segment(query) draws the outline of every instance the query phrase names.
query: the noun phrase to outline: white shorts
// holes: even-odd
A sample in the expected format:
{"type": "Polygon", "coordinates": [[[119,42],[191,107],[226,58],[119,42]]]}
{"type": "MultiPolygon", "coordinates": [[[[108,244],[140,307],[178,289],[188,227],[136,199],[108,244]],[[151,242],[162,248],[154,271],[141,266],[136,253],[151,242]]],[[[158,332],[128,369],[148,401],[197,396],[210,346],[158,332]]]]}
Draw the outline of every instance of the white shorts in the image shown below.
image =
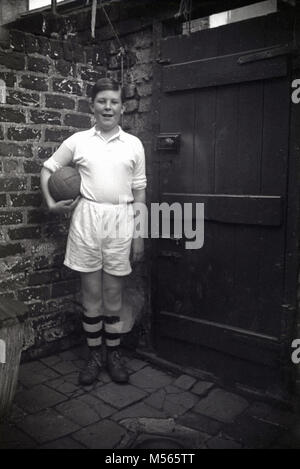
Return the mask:
{"type": "Polygon", "coordinates": [[[80,272],[93,272],[102,269],[109,274],[120,276],[128,275],[132,271],[129,259],[134,225],[134,216],[132,204],[122,204],[118,205],[94,202],[83,198],[81,198],[73,213],[70,226],[64,263],[67,267],[80,272]]]}

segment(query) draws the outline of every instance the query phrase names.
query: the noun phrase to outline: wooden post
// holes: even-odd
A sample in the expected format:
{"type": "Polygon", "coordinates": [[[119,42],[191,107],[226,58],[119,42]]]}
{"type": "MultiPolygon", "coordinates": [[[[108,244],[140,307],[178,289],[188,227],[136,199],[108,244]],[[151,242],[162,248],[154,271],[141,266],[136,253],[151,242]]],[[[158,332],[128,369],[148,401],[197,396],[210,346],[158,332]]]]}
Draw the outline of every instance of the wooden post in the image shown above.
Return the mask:
{"type": "Polygon", "coordinates": [[[27,311],[26,307],[21,303],[14,300],[6,299],[1,299],[0,312],[0,421],[3,416],[9,413],[14,397],[18,380],[19,366],[23,344],[24,328],[24,321],[26,317],[27,311]]]}

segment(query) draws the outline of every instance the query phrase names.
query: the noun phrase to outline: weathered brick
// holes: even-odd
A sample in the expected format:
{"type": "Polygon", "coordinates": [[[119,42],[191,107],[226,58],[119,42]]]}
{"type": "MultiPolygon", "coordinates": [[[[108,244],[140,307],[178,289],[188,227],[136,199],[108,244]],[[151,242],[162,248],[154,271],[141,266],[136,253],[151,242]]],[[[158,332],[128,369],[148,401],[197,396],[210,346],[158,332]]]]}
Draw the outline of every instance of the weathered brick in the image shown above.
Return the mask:
{"type": "Polygon", "coordinates": [[[5,72],[1,71],[0,74],[0,79],[4,80],[6,84],[7,87],[14,87],[16,80],[16,76],[14,73],[10,72],[5,72]]]}
{"type": "Polygon", "coordinates": [[[40,173],[42,164],[42,162],[38,161],[30,160],[26,160],[28,161],[24,161],[24,172],[28,174],[28,173],[30,174],[34,173],[35,174],[40,173]]]}
{"type": "Polygon", "coordinates": [[[94,47],[92,54],[92,62],[94,65],[101,66],[107,66],[109,58],[108,59],[107,53],[103,48],[99,48],[98,46],[96,47],[94,47]]]}
{"type": "Polygon", "coordinates": [[[4,292],[2,293],[1,291],[0,295],[0,299],[3,298],[7,299],[7,298],[11,299],[15,299],[15,292],[4,292]]]}
{"type": "Polygon", "coordinates": [[[0,207],[5,207],[6,205],[6,194],[0,194],[0,207]]]}
{"type": "Polygon", "coordinates": [[[119,57],[117,56],[111,56],[109,59],[108,65],[109,69],[115,70],[121,67],[121,62],[119,57]]]}
{"type": "Polygon", "coordinates": [[[125,98],[127,99],[135,97],[136,91],[136,87],[134,83],[129,83],[124,86],[124,90],[125,98]]]}
{"type": "Polygon", "coordinates": [[[42,202],[42,198],[41,194],[39,194],[33,193],[35,194],[30,194],[12,195],[11,193],[10,197],[12,204],[13,207],[27,207],[29,206],[38,207],[40,206],[42,202]]]}
{"type": "Polygon", "coordinates": [[[73,64],[69,62],[62,59],[56,61],[55,66],[56,71],[61,75],[65,77],[72,75],[73,75],[73,64]]]}
{"type": "Polygon", "coordinates": [[[41,236],[41,228],[39,227],[21,227],[23,228],[9,229],[8,232],[9,236],[11,240],[33,239],[39,239],[41,236]]]}
{"type": "Polygon", "coordinates": [[[43,159],[47,159],[52,156],[52,155],[54,152],[52,145],[51,147],[38,147],[37,154],[38,158],[43,159]]]}
{"type": "Polygon", "coordinates": [[[18,299],[21,301],[42,300],[46,300],[50,298],[50,290],[48,286],[42,286],[40,287],[33,287],[22,289],[18,291],[18,299]]]}
{"type": "Polygon", "coordinates": [[[52,271],[35,272],[28,274],[28,284],[29,286],[40,285],[44,285],[56,282],[60,279],[60,272],[57,270],[50,270],[52,271]]]}
{"type": "Polygon", "coordinates": [[[50,57],[54,59],[59,59],[63,58],[63,47],[61,42],[56,40],[50,40],[50,57]]]}
{"type": "Polygon", "coordinates": [[[50,211],[44,210],[40,210],[34,209],[36,210],[28,210],[27,221],[28,219],[28,224],[41,224],[49,222],[54,222],[58,223],[59,219],[59,216],[49,212],[50,211]]]}
{"type": "Polygon", "coordinates": [[[56,240],[60,237],[66,237],[66,236],[68,232],[68,228],[67,224],[63,223],[64,224],[54,224],[56,225],[51,224],[44,227],[44,231],[43,233],[45,238],[55,238],[56,240]]]}
{"type": "Polygon", "coordinates": [[[149,49],[145,49],[139,50],[136,52],[136,62],[139,64],[147,63],[151,63],[153,60],[153,51],[150,47],[149,49]]]}
{"type": "Polygon", "coordinates": [[[92,63],[93,57],[93,47],[91,46],[86,46],[84,50],[85,52],[85,62],[88,63],[92,63]]]}
{"type": "Polygon", "coordinates": [[[137,83],[142,83],[143,81],[147,81],[146,82],[150,81],[153,75],[153,68],[151,64],[143,64],[138,67],[134,68],[132,75],[133,80],[137,83]]]}
{"type": "Polygon", "coordinates": [[[30,145],[19,144],[13,143],[0,142],[0,155],[4,156],[13,157],[24,157],[29,158],[33,156],[32,150],[32,146],[30,145]]]}
{"type": "Polygon", "coordinates": [[[53,284],[52,289],[52,298],[55,298],[69,295],[70,294],[76,293],[78,290],[78,286],[76,282],[72,281],[63,281],[65,282],[60,282],[53,284]]]}
{"type": "Polygon", "coordinates": [[[36,53],[40,52],[39,51],[39,45],[37,37],[33,35],[27,34],[26,35],[25,40],[26,50],[27,54],[36,53]]]}
{"type": "Polygon", "coordinates": [[[64,125],[76,127],[81,128],[89,128],[91,125],[91,121],[90,117],[85,115],[71,114],[67,114],[64,119],[64,125]]]}
{"type": "Polygon", "coordinates": [[[2,163],[3,163],[3,171],[4,173],[8,173],[11,177],[12,174],[14,174],[14,176],[18,173],[23,175],[23,172],[21,163],[22,163],[20,159],[5,158],[2,163]]]}
{"type": "MultiPolygon", "coordinates": [[[[45,132],[45,141],[48,142],[61,142],[70,136],[74,132],[67,129],[46,129],[45,132]]],[[[1,142],[0,144],[1,146],[1,142]]]]}
{"type": "Polygon", "coordinates": [[[152,83],[139,83],[137,86],[137,91],[139,96],[142,97],[146,97],[151,95],[152,93],[152,83]]]}
{"type": "Polygon", "coordinates": [[[24,70],[25,66],[25,57],[23,54],[15,52],[5,51],[0,51],[0,65],[2,65],[9,69],[16,70],[24,70]]]}
{"type": "Polygon", "coordinates": [[[51,125],[56,124],[60,124],[60,118],[61,116],[59,112],[51,111],[45,111],[34,110],[30,111],[30,121],[37,124],[41,124],[42,123],[51,125]]]}
{"type": "Polygon", "coordinates": [[[73,48],[70,41],[63,41],[62,45],[63,49],[64,58],[65,60],[70,62],[73,61],[73,48]]]}
{"type": "Polygon", "coordinates": [[[39,140],[41,137],[41,130],[39,129],[27,127],[10,127],[8,130],[7,135],[9,140],[23,141],[30,140],[39,140]]]}
{"type": "Polygon", "coordinates": [[[151,99],[149,98],[142,98],[139,103],[139,106],[138,111],[141,113],[145,112],[149,112],[151,109],[151,99]]]}
{"type": "Polygon", "coordinates": [[[3,225],[12,225],[19,224],[23,222],[23,217],[21,212],[0,212],[0,224],[3,225]]]}
{"type": "Polygon", "coordinates": [[[32,75],[22,75],[22,77],[20,83],[20,87],[28,89],[36,90],[41,91],[48,91],[48,89],[49,79],[32,75]]]}
{"type": "Polygon", "coordinates": [[[7,104],[26,106],[35,106],[33,107],[39,106],[39,94],[13,90],[8,90],[7,97],[7,104]]]}
{"type": "Polygon", "coordinates": [[[26,190],[27,186],[27,182],[26,178],[8,177],[1,177],[0,180],[0,190],[1,192],[6,191],[8,192],[13,191],[22,191],[26,190]]]}
{"type": "Polygon", "coordinates": [[[53,80],[53,90],[57,92],[65,93],[70,94],[74,94],[80,96],[82,95],[82,82],[65,79],[64,79],[57,78],[53,80]]]}
{"type": "Polygon", "coordinates": [[[47,73],[49,72],[50,64],[48,60],[44,58],[30,57],[28,57],[28,70],[42,73],[47,73]]]}
{"type": "Polygon", "coordinates": [[[78,101],[78,111],[83,113],[87,113],[91,114],[92,112],[90,106],[90,101],[88,100],[82,99],[78,101]]]}
{"type": "Polygon", "coordinates": [[[81,44],[74,42],[73,43],[73,58],[74,62],[79,63],[83,63],[85,58],[84,54],[84,50],[81,44]]]}
{"type": "Polygon", "coordinates": [[[132,100],[126,101],[125,106],[125,114],[131,113],[136,111],[137,110],[139,106],[139,102],[137,100],[133,99],[132,100]]]}
{"type": "Polygon", "coordinates": [[[25,249],[24,248],[20,243],[15,243],[17,244],[12,244],[0,245],[0,258],[8,257],[9,256],[13,256],[17,254],[21,254],[24,253],[25,249]]]}
{"type": "Polygon", "coordinates": [[[40,190],[40,177],[38,176],[32,176],[30,182],[30,190],[34,191],[39,190],[40,190]]]}
{"type": "Polygon", "coordinates": [[[25,35],[23,32],[15,30],[11,30],[10,33],[10,40],[11,48],[17,51],[23,52],[24,50],[25,52],[25,35]]]}
{"type": "Polygon", "coordinates": [[[140,49],[149,48],[153,43],[153,37],[152,33],[150,29],[146,29],[142,31],[140,31],[138,35],[134,35],[128,36],[127,41],[127,45],[129,49],[135,47],[133,48],[140,49]]]}
{"type": "Polygon", "coordinates": [[[101,78],[106,76],[106,68],[97,66],[99,67],[94,68],[87,66],[82,66],[81,68],[80,75],[81,79],[94,82],[101,78]]]}
{"type": "Polygon", "coordinates": [[[26,119],[24,111],[20,110],[13,109],[8,107],[1,106],[0,111],[0,121],[3,122],[24,123],[26,119]]]}
{"type": "Polygon", "coordinates": [[[38,51],[40,55],[46,56],[50,54],[50,43],[48,39],[42,36],[40,37],[38,37],[38,41],[39,49],[38,51]]]}
{"type": "Polygon", "coordinates": [[[46,94],[45,97],[45,103],[46,107],[50,108],[61,109],[67,109],[71,110],[75,109],[75,101],[73,98],[60,95],[46,94]]]}

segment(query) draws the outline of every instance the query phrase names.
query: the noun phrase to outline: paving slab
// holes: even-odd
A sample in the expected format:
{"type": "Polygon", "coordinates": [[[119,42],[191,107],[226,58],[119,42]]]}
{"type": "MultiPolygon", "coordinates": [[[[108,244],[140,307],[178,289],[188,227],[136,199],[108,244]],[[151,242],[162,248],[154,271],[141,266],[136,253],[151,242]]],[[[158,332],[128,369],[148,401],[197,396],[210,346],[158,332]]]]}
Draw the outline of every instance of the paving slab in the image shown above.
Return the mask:
{"type": "Polygon", "coordinates": [[[76,424],[53,409],[48,409],[43,411],[26,417],[18,426],[23,431],[39,443],[45,443],[65,436],[77,431],[80,427],[76,424]]]}
{"type": "Polygon", "coordinates": [[[178,418],[177,422],[185,426],[195,429],[213,436],[217,435],[220,431],[224,425],[224,423],[218,421],[202,415],[191,412],[188,412],[178,418]]]}
{"type": "Polygon", "coordinates": [[[218,388],[212,390],[207,396],[201,399],[198,403],[193,409],[193,411],[226,423],[233,422],[237,416],[241,414],[249,405],[247,401],[242,397],[236,394],[218,388]]]}
{"type": "Polygon", "coordinates": [[[115,413],[111,417],[112,420],[119,421],[123,419],[130,418],[150,417],[155,418],[166,418],[167,414],[163,411],[154,408],[149,406],[143,402],[138,403],[133,405],[115,413]]]}
{"type": "Polygon", "coordinates": [[[242,445],[239,443],[231,439],[228,439],[220,437],[214,437],[206,442],[206,446],[210,449],[241,449],[242,445]]]}
{"type": "Polygon", "coordinates": [[[136,372],[137,371],[143,368],[147,365],[147,362],[134,358],[133,359],[129,359],[126,363],[127,367],[131,370],[136,372]]]}
{"type": "Polygon", "coordinates": [[[111,415],[115,410],[113,408],[96,398],[87,394],[76,399],[72,399],[57,406],[55,408],[58,412],[76,423],[81,426],[86,426],[96,422],[111,415]]]}
{"type": "Polygon", "coordinates": [[[57,355],[62,359],[60,360],[67,361],[73,361],[78,359],[78,357],[76,353],[71,350],[67,350],[67,351],[62,352],[57,355]]]}
{"type": "Polygon", "coordinates": [[[9,423],[0,424],[0,449],[35,449],[36,445],[35,441],[32,439],[22,431],[17,428],[13,425],[9,423]]]}
{"type": "Polygon", "coordinates": [[[24,410],[29,413],[35,413],[47,408],[52,407],[68,398],[64,395],[42,384],[40,384],[28,390],[18,393],[15,398],[15,403],[24,410]]]}
{"type": "Polygon", "coordinates": [[[279,438],[284,433],[284,429],[278,425],[274,425],[246,415],[243,415],[234,422],[233,424],[227,425],[222,429],[223,434],[228,436],[237,441],[243,444],[244,448],[255,449],[260,449],[267,448],[279,438]]]}
{"type": "Polygon", "coordinates": [[[50,367],[53,365],[57,365],[56,364],[61,362],[62,360],[60,356],[58,355],[52,355],[48,357],[41,358],[40,361],[41,362],[47,366],[50,367]]]}
{"type": "Polygon", "coordinates": [[[74,347],[71,349],[70,350],[80,359],[86,360],[87,359],[89,355],[89,351],[87,346],[85,345],[79,345],[81,346],[74,347]]]}
{"type": "Polygon", "coordinates": [[[73,439],[70,437],[63,437],[63,438],[49,442],[39,446],[39,449],[86,449],[86,447],[73,439]]]}
{"type": "Polygon", "coordinates": [[[170,386],[163,389],[157,391],[145,399],[145,403],[155,408],[163,411],[169,416],[176,418],[189,410],[194,407],[198,400],[196,396],[190,392],[181,390],[178,388],[173,387],[177,392],[170,392],[170,386]]]}
{"type": "Polygon", "coordinates": [[[72,372],[78,372],[78,367],[74,365],[71,361],[61,361],[57,363],[52,365],[51,368],[60,375],[63,375],[68,374],[72,372]]]}
{"type": "Polygon", "coordinates": [[[152,392],[167,385],[172,383],[174,381],[174,377],[169,375],[165,372],[156,369],[150,366],[146,366],[148,367],[143,368],[135,373],[130,377],[130,382],[134,385],[140,387],[148,392],[152,392]]]}
{"type": "Polygon", "coordinates": [[[19,382],[28,388],[45,382],[49,379],[54,379],[60,375],[44,364],[38,361],[22,364],[19,371],[19,382]]]}
{"type": "Polygon", "coordinates": [[[67,376],[65,377],[61,377],[47,382],[47,386],[63,394],[68,397],[76,397],[81,394],[85,392],[83,389],[77,385],[77,378],[76,380],[76,384],[74,384],[73,380],[69,381],[67,376]]]}
{"type": "Polygon", "coordinates": [[[189,390],[196,382],[197,381],[195,378],[188,375],[183,374],[177,378],[174,382],[173,384],[178,387],[185,390],[189,390]]]}
{"type": "Polygon", "coordinates": [[[141,400],[147,396],[145,392],[136,387],[129,384],[121,385],[112,382],[99,387],[92,391],[93,395],[98,398],[115,407],[119,409],[122,409],[136,402],[141,400]]]}
{"type": "Polygon", "coordinates": [[[279,408],[268,404],[264,402],[257,401],[252,403],[250,407],[246,410],[246,414],[263,420],[267,422],[277,424],[286,428],[290,427],[298,420],[299,422],[299,415],[288,410],[279,408]]]}
{"type": "Polygon", "coordinates": [[[85,446],[90,449],[112,449],[116,447],[126,432],[126,430],[115,422],[108,420],[102,420],[102,421],[84,428],[73,434],[72,437],[77,441],[85,446]]]}
{"type": "Polygon", "coordinates": [[[214,385],[214,383],[206,381],[199,381],[192,387],[191,392],[195,393],[196,394],[200,397],[203,397],[208,394],[209,390],[211,390],[214,385]]]}
{"type": "Polygon", "coordinates": [[[12,424],[22,421],[28,414],[25,410],[20,407],[15,403],[13,403],[13,405],[7,418],[12,424]]]}

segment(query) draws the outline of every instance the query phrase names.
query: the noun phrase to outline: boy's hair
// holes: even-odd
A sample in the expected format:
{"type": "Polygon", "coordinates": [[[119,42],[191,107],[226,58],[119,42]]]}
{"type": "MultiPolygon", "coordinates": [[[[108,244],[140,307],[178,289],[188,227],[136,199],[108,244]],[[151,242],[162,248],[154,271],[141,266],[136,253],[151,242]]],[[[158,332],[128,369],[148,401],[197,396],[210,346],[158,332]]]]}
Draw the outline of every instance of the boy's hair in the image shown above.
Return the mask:
{"type": "Polygon", "coordinates": [[[98,92],[109,90],[117,91],[121,90],[121,99],[123,103],[125,99],[124,90],[120,84],[120,83],[112,79],[108,78],[102,78],[98,80],[97,81],[92,88],[91,93],[91,98],[93,103],[95,99],[98,92]]]}

